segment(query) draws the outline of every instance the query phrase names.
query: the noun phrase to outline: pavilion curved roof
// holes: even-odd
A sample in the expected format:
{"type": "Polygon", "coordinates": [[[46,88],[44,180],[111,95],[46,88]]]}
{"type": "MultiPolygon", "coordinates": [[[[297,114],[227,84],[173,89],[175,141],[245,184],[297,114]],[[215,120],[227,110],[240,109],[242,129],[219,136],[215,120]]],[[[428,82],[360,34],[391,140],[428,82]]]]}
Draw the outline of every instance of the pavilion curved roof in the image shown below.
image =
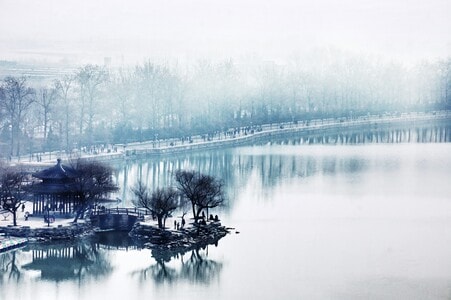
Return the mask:
{"type": "Polygon", "coordinates": [[[79,177],[79,175],[77,171],[73,168],[62,164],[60,159],[58,159],[56,165],[52,167],[38,172],[33,174],[33,178],[34,177],[44,180],[49,179],[58,180],[71,179],[79,177]]]}
{"type": "Polygon", "coordinates": [[[68,194],[72,193],[74,189],[73,185],[69,184],[53,183],[48,183],[42,182],[40,183],[34,184],[29,187],[28,190],[34,194],[68,194]]]}

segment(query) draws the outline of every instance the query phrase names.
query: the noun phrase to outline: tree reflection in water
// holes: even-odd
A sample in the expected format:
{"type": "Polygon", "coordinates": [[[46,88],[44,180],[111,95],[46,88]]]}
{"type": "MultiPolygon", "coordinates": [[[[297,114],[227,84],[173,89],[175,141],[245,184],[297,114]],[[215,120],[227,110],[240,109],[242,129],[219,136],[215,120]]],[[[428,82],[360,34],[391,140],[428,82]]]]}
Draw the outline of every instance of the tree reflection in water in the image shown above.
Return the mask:
{"type": "Polygon", "coordinates": [[[0,255],[0,282],[14,278],[19,281],[21,274],[24,270],[31,270],[39,272],[39,279],[51,281],[75,280],[80,282],[89,279],[96,279],[106,276],[112,272],[112,267],[107,256],[107,252],[99,248],[99,245],[92,240],[87,239],[77,241],[67,242],[30,244],[21,250],[11,251],[0,255]]]}
{"type": "Polygon", "coordinates": [[[217,262],[209,259],[205,256],[200,253],[199,249],[192,251],[190,258],[186,262],[182,264],[181,272],[181,276],[186,279],[193,283],[209,284],[211,280],[219,276],[219,274],[222,268],[222,263],[217,262]]]}
{"type": "Polygon", "coordinates": [[[177,280],[178,275],[177,270],[166,265],[166,262],[162,259],[156,259],[156,264],[149,266],[149,267],[138,272],[134,272],[133,274],[138,273],[142,281],[146,280],[150,276],[158,284],[167,283],[171,283],[177,280]]]}
{"type": "MultiPolygon", "coordinates": [[[[104,279],[114,272],[110,255],[111,249],[120,250],[136,249],[138,248],[126,233],[122,234],[116,232],[108,234],[100,234],[93,237],[75,241],[30,244],[23,248],[0,254],[0,286],[8,283],[16,285],[24,280],[26,273],[30,271],[34,272],[33,278],[40,280],[57,282],[66,281],[73,281],[81,284],[91,280],[104,279]]],[[[208,245],[204,244],[196,248],[187,250],[187,252],[173,252],[152,250],[152,256],[155,260],[155,263],[143,269],[132,272],[132,276],[137,276],[141,282],[151,279],[157,284],[173,283],[181,281],[186,281],[190,283],[204,284],[208,285],[213,280],[218,277],[222,269],[222,263],[214,261],[208,257],[208,245]]]]}
{"type": "Polygon", "coordinates": [[[17,257],[17,251],[10,251],[0,255],[0,285],[15,281],[16,283],[20,283],[22,273],[21,275],[20,261],[17,257]]]}
{"type": "Polygon", "coordinates": [[[218,277],[222,269],[222,263],[212,260],[208,258],[208,246],[192,250],[187,253],[183,253],[175,254],[171,257],[164,253],[158,251],[152,250],[152,255],[156,262],[148,267],[144,269],[132,272],[132,276],[138,276],[141,281],[145,281],[149,278],[154,280],[156,284],[171,283],[185,280],[191,283],[202,284],[208,285],[212,280],[218,277]]]}

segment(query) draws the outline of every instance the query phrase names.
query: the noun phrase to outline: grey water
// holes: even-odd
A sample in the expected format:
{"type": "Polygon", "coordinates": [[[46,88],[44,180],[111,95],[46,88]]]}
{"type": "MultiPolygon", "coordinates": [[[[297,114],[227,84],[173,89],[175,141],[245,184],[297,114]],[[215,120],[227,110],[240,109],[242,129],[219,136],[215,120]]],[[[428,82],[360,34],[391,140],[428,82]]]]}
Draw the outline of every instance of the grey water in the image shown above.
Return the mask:
{"type": "Polygon", "coordinates": [[[173,172],[178,168],[194,169],[221,177],[227,186],[228,205],[212,212],[219,215],[224,225],[235,228],[215,246],[187,253],[167,261],[153,258],[151,250],[137,248],[125,237],[99,236],[94,239],[65,244],[34,245],[0,255],[0,299],[300,299],[450,299],[451,290],[451,144],[379,144],[343,146],[297,145],[272,145],[208,151],[172,157],[117,163],[115,176],[122,189],[116,196],[122,200],[117,206],[129,206],[132,197],[129,188],[141,178],[151,186],[173,185],[173,172]]]}

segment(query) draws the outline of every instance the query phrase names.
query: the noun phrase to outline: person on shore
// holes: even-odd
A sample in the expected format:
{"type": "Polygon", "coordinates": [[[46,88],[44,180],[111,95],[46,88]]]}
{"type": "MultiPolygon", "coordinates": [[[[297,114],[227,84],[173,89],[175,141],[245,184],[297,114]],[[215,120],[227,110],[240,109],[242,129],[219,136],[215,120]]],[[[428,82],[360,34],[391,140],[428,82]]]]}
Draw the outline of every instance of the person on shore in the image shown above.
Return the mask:
{"type": "Polygon", "coordinates": [[[24,212],[25,208],[25,204],[23,203],[21,207],[22,212],[24,212]]]}
{"type": "Polygon", "coordinates": [[[177,222],[178,221],[174,220],[174,229],[178,228],[177,227],[177,222]]]}
{"type": "Polygon", "coordinates": [[[184,218],[182,216],[181,224],[181,228],[184,228],[185,224],[186,223],[184,218]]]}

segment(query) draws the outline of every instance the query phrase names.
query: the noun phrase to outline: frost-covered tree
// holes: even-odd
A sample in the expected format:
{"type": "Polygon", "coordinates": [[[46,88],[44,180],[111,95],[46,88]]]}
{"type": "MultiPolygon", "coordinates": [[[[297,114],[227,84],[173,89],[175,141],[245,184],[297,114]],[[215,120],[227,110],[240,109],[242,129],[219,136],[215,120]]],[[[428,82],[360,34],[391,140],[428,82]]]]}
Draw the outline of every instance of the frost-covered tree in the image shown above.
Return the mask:
{"type": "Polygon", "coordinates": [[[182,196],[189,200],[191,203],[194,218],[197,222],[203,212],[205,209],[208,216],[208,210],[223,205],[225,202],[224,185],[222,181],[212,176],[199,173],[201,172],[194,171],[178,170],[175,175],[175,179],[178,186],[177,186],[182,196]]]}
{"type": "Polygon", "coordinates": [[[1,108],[4,112],[11,131],[10,142],[10,155],[14,156],[14,146],[16,151],[16,155],[20,155],[20,137],[23,133],[24,121],[31,106],[35,101],[35,90],[27,85],[27,79],[24,77],[6,77],[3,81],[0,87],[1,92],[0,93],[0,102],[1,108]]]}
{"type": "Polygon", "coordinates": [[[90,145],[93,141],[93,134],[95,119],[98,113],[99,104],[99,100],[102,92],[101,88],[104,83],[106,83],[108,76],[106,69],[97,65],[86,65],[78,70],[76,74],[76,79],[79,89],[79,132],[81,136],[84,132],[85,124],[86,122],[86,130],[87,140],[90,145]]]}
{"type": "Polygon", "coordinates": [[[75,194],[79,201],[79,205],[75,213],[74,223],[76,223],[79,218],[83,216],[86,211],[104,197],[118,190],[118,187],[112,177],[112,168],[102,163],[95,161],[86,161],[79,159],[71,163],[71,166],[75,171],[77,175],[74,183],[70,185],[71,191],[75,194]]]}
{"type": "Polygon", "coordinates": [[[141,182],[143,181],[138,181],[135,187],[132,188],[132,191],[135,195],[137,197],[133,202],[135,206],[144,208],[148,210],[151,214],[157,218],[159,228],[164,229],[165,227],[166,220],[179,206],[178,194],[176,190],[172,188],[158,188],[153,191],[149,191],[146,185],[141,182]]]}
{"type": "Polygon", "coordinates": [[[27,186],[29,185],[28,175],[24,172],[18,169],[15,169],[11,167],[0,167],[0,204],[2,209],[12,214],[13,216],[13,226],[17,226],[17,212],[20,207],[25,203],[28,194],[27,190],[27,186]]]}

